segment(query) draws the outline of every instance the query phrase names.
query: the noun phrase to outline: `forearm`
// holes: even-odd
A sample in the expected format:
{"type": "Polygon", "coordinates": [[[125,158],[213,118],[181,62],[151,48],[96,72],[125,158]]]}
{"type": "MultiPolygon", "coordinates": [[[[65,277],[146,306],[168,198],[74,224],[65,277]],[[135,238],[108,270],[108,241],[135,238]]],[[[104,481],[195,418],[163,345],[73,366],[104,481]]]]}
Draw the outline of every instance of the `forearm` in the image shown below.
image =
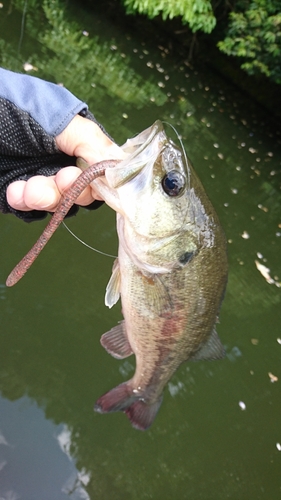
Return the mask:
{"type": "Polygon", "coordinates": [[[77,98],[63,87],[40,79],[29,75],[16,73],[0,68],[0,98],[10,102],[23,112],[28,114],[48,135],[54,137],[61,133],[75,115],[81,113],[85,115],[88,108],[87,104],[77,98]]]}
{"type": "Polygon", "coordinates": [[[0,203],[0,210],[4,213],[13,213],[24,220],[29,221],[42,218],[47,214],[41,211],[19,211],[12,208],[7,201],[6,194],[7,186],[17,180],[26,180],[36,175],[50,176],[56,174],[62,167],[75,165],[76,159],[71,153],[67,154],[62,153],[56,144],[55,137],[61,133],[78,113],[92,121],[96,121],[87,108],[86,104],[79,100],[64,88],[27,75],[17,74],[0,68],[0,203]]]}

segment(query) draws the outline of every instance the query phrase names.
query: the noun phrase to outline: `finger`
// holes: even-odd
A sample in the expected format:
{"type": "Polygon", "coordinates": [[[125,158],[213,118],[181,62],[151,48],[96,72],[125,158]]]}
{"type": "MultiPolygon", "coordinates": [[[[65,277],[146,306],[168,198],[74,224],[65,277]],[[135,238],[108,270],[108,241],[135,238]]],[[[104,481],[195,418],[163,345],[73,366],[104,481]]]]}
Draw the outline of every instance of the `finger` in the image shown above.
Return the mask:
{"type": "Polygon", "coordinates": [[[127,156],[120,147],[111,141],[105,144],[101,141],[95,145],[95,149],[93,149],[92,143],[88,144],[85,143],[76,148],[76,152],[80,153],[76,156],[80,156],[90,165],[104,160],[117,159],[123,160],[127,156]]]}
{"type": "MultiPolygon", "coordinates": [[[[55,181],[60,192],[62,193],[68,189],[81,173],[80,169],[76,167],[65,167],[58,172],[55,177],[55,181]]],[[[86,206],[92,203],[96,199],[101,199],[96,197],[90,186],[87,186],[84,190],[78,197],[75,202],[77,204],[82,206],[86,206]]]]}
{"type": "Polygon", "coordinates": [[[90,164],[96,163],[105,159],[124,159],[124,151],[114,143],[101,129],[96,123],[79,115],[76,115],[67,126],[55,139],[59,149],[71,156],[82,157],[90,164]]]}
{"type": "Polygon", "coordinates": [[[24,201],[26,205],[31,209],[40,210],[53,211],[57,205],[60,199],[61,194],[57,186],[53,176],[47,177],[39,175],[30,178],[26,183],[24,191],[24,201]]]}
{"type": "Polygon", "coordinates": [[[21,180],[13,182],[9,185],[6,192],[6,196],[8,204],[12,207],[17,210],[27,211],[32,210],[26,204],[24,200],[24,193],[26,182],[27,181],[21,180]]]}

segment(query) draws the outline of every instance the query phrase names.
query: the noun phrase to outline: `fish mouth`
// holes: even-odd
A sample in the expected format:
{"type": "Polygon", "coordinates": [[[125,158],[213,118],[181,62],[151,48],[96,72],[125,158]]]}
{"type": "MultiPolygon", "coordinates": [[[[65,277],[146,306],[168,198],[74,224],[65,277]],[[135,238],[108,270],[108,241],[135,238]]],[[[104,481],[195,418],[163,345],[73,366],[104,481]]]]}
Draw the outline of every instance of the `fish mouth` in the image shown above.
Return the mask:
{"type": "MultiPolygon", "coordinates": [[[[130,203],[130,198],[134,200],[138,197],[143,200],[145,196],[148,200],[156,192],[155,204],[163,195],[165,203],[172,204],[175,199],[179,199],[185,192],[189,182],[188,163],[180,148],[173,143],[167,136],[163,124],[160,120],[156,120],[154,124],[136,136],[127,140],[122,147],[126,157],[113,168],[106,168],[105,176],[94,181],[95,188],[99,194],[112,209],[124,216],[130,215],[130,221],[137,215],[131,211],[136,206],[135,202],[130,203]],[[174,188],[174,193],[170,193],[174,188]]],[[[176,230],[172,227],[172,233],[176,230]]]]}
{"type": "Polygon", "coordinates": [[[117,167],[107,169],[105,175],[109,188],[116,189],[127,183],[139,174],[139,173],[146,165],[149,160],[155,161],[159,154],[159,153],[167,139],[162,122],[158,119],[153,125],[142,132],[135,137],[127,140],[125,144],[121,147],[128,156],[119,163],[117,167]],[[145,154],[140,154],[145,152],[145,154]]]}

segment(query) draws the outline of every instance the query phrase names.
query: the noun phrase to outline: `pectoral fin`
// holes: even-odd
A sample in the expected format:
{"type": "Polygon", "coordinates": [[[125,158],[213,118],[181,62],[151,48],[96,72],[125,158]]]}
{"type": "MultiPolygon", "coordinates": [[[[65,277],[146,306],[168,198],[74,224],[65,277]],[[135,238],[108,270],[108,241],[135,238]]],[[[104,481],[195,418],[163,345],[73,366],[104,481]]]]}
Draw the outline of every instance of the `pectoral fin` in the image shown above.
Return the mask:
{"type": "Polygon", "coordinates": [[[223,346],[215,329],[214,328],[209,338],[205,344],[189,359],[193,361],[206,360],[215,360],[222,359],[225,355],[225,351],[223,346]]]}
{"type": "Polygon", "coordinates": [[[171,298],[168,290],[164,283],[161,275],[153,274],[149,276],[143,275],[142,278],[144,282],[145,286],[145,291],[147,299],[147,306],[152,312],[157,313],[159,317],[166,316],[170,316],[172,313],[173,306],[171,298]]]}
{"type": "Polygon", "coordinates": [[[114,305],[116,304],[120,297],[120,290],[121,278],[120,269],[118,261],[118,259],[116,259],[113,266],[112,273],[110,279],[106,288],[105,301],[105,305],[109,307],[110,308],[114,305]]]}
{"type": "Polygon", "coordinates": [[[102,335],[100,341],[102,345],[106,350],[110,354],[114,357],[118,359],[123,359],[129,356],[133,353],[129,342],[127,336],[125,328],[125,322],[121,321],[118,325],[114,327],[109,331],[102,335]]]}

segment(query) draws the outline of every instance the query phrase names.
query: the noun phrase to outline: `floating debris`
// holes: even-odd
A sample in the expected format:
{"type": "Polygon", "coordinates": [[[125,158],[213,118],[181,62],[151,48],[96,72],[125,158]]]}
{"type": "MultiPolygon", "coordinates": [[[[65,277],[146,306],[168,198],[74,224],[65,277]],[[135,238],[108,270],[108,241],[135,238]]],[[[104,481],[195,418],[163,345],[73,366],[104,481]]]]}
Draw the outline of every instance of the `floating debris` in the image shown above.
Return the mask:
{"type": "Polygon", "coordinates": [[[246,405],[243,401],[239,401],[239,407],[240,407],[242,411],[246,410],[246,405]]]}
{"type": "Polygon", "coordinates": [[[128,118],[128,115],[125,113],[124,114],[123,112],[122,117],[126,119],[128,118]]]}
{"type": "Polygon", "coordinates": [[[231,188],[231,192],[234,194],[237,194],[238,193],[238,189],[234,188],[231,188]]]}
{"type": "Polygon", "coordinates": [[[241,236],[243,237],[241,238],[248,239],[250,238],[250,236],[247,231],[244,231],[241,236]]]}
{"type": "Polygon", "coordinates": [[[260,261],[255,260],[256,267],[269,284],[274,284],[278,287],[280,287],[281,285],[277,280],[273,279],[270,275],[270,269],[265,266],[259,262],[260,261]]]}
{"type": "Polygon", "coordinates": [[[28,72],[29,71],[38,71],[38,68],[34,66],[30,63],[27,62],[23,64],[23,67],[24,71],[28,72]]]}
{"type": "Polygon", "coordinates": [[[256,259],[255,262],[257,268],[269,284],[273,284],[274,282],[273,277],[272,279],[269,273],[270,273],[270,269],[265,266],[258,261],[256,259]]]}
{"type": "Polygon", "coordinates": [[[82,32],[83,36],[89,37],[87,36],[89,36],[89,32],[85,30],[82,32]]]}
{"type": "Polygon", "coordinates": [[[262,204],[258,204],[258,208],[265,212],[268,212],[268,208],[263,206],[262,204]]]}
{"type": "Polygon", "coordinates": [[[268,372],[268,376],[269,376],[271,382],[273,383],[278,381],[278,377],[274,375],[270,372],[268,372]]]}
{"type": "Polygon", "coordinates": [[[278,451],[281,451],[281,445],[278,441],[278,443],[276,443],[276,447],[278,451]]]}
{"type": "Polygon", "coordinates": [[[281,338],[277,338],[277,342],[281,345],[281,338]]]}
{"type": "Polygon", "coordinates": [[[253,339],[252,337],[251,342],[253,345],[258,345],[259,341],[258,339],[254,338],[253,339]]]}

